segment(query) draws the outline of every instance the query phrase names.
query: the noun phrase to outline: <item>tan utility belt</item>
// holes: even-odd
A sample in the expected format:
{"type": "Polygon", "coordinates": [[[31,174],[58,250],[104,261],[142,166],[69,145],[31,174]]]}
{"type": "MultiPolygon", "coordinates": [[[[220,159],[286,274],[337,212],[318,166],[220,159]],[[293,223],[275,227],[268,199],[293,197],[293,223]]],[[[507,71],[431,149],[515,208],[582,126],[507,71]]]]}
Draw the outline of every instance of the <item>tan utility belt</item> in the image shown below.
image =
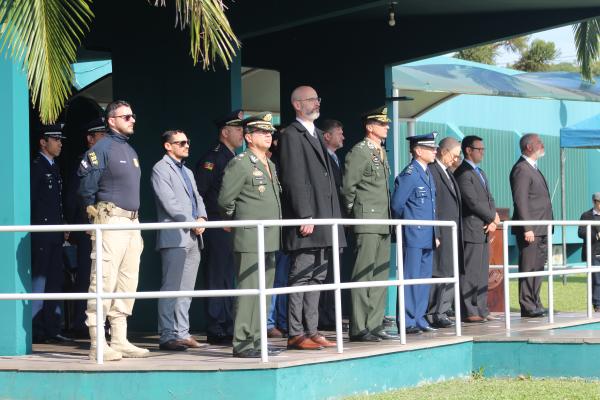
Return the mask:
{"type": "Polygon", "coordinates": [[[105,213],[109,216],[112,216],[128,218],[132,220],[137,219],[139,214],[138,211],[132,211],[123,209],[117,206],[111,202],[106,202],[102,201],[97,203],[96,207],[100,215],[101,214],[105,213]]]}

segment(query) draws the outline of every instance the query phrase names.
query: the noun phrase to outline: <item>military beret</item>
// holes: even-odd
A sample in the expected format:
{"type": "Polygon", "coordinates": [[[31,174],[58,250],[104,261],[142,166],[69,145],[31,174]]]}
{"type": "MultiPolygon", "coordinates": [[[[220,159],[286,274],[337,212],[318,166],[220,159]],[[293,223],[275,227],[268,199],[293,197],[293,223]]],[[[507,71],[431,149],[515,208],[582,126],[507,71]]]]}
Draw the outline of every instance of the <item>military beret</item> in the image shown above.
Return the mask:
{"type": "Polygon", "coordinates": [[[388,123],[392,121],[388,117],[387,106],[384,106],[377,108],[366,113],[362,115],[363,122],[371,122],[388,123]]]}
{"type": "Polygon", "coordinates": [[[59,124],[43,125],[41,130],[40,131],[40,136],[46,138],[50,137],[58,139],[66,139],[66,136],[64,136],[62,131],[64,127],[64,123],[57,123],[59,124]]]}
{"type": "Polygon", "coordinates": [[[428,147],[436,148],[439,146],[435,142],[435,138],[438,133],[434,131],[430,133],[419,135],[405,137],[410,143],[411,148],[418,145],[428,147]]]}
{"type": "Polygon", "coordinates": [[[214,121],[214,122],[218,129],[227,126],[242,126],[243,110],[239,109],[233,111],[225,116],[214,121]]]}
{"type": "Polygon", "coordinates": [[[98,132],[103,132],[107,130],[104,118],[103,117],[99,117],[87,123],[84,127],[87,133],[92,134],[98,132]]]}
{"type": "Polygon", "coordinates": [[[257,130],[261,130],[270,132],[274,132],[275,129],[272,123],[272,114],[269,112],[263,112],[258,114],[251,116],[243,120],[243,127],[251,132],[257,130]]]}

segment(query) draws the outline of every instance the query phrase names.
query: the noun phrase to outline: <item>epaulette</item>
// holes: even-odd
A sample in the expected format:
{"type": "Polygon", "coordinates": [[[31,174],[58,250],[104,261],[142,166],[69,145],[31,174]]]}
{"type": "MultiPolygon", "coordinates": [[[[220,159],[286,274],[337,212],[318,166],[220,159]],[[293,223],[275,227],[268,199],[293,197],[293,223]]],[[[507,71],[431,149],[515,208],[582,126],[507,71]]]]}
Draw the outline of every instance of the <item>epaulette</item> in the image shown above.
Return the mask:
{"type": "Polygon", "coordinates": [[[409,164],[401,173],[400,175],[411,175],[414,171],[414,166],[411,164],[409,164]]]}

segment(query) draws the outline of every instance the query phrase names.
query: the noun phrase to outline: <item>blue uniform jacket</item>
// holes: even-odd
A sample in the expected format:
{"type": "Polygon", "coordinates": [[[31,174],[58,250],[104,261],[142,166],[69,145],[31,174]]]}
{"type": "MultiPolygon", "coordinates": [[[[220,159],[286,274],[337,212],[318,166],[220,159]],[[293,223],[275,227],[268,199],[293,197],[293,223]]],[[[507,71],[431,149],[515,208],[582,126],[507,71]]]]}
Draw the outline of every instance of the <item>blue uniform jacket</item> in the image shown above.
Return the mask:
{"type": "Polygon", "coordinates": [[[221,187],[225,168],[229,162],[235,155],[227,146],[219,142],[213,149],[204,155],[196,165],[195,171],[195,177],[198,190],[204,201],[209,220],[221,220],[219,208],[217,201],[221,187]]]}
{"type": "Polygon", "coordinates": [[[86,152],[79,166],[78,173],[81,180],[78,192],[82,199],[85,207],[101,201],[112,202],[118,207],[131,211],[138,211],[140,203],[140,182],[141,174],[139,160],[136,152],[128,143],[128,136],[109,131],[107,135],[86,152]]]}
{"type": "MultiPolygon", "coordinates": [[[[58,165],[51,166],[44,156],[37,154],[31,164],[30,174],[31,216],[31,225],[59,225],[64,223],[62,208],[62,180],[59,172],[58,165]]],[[[46,233],[34,233],[31,238],[38,239],[45,239],[50,242],[55,243],[62,243],[63,232],[48,232],[46,233]]]]}
{"type": "MultiPolygon", "coordinates": [[[[391,206],[394,218],[398,219],[417,220],[435,220],[435,199],[436,193],[435,184],[431,174],[427,175],[422,167],[414,158],[395,179],[395,189],[392,197],[391,206]]],[[[407,226],[403,228],[403,242],[405,247],[431,249],[435,248],[434,241],[437,230],[430,226],[407,226]]]]}

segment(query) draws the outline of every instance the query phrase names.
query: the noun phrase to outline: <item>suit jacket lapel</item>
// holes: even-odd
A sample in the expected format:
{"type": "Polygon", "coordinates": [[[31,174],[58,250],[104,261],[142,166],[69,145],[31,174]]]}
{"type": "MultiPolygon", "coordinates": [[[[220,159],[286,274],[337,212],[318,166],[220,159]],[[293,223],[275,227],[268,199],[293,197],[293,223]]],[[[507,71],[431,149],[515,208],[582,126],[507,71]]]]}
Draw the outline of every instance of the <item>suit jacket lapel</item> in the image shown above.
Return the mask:
{"type": "Polygon", "coordinates": [[[443,169],[438,163],[437,161],[434,161],[434,165],[433,168],[435,168],[437,172],[441,177],[443,182],[448,188],[453,197],[457,198],[456,189],[457,187],[452,180],[452,175],[449,171],[447,175],[446,173],[443,169]]]}
{"type": "MultiPolygon", "coordinates": [[[[193,197],[193,194],[189,193],[188,188],[185,182],[183,177],[179,171],[179,168],[175,165],[173,160],[167,155],[166,154],[163,158],[167,163],[170,167],[175,175],[178,177],[181,182],[184,189],[188,195],[188,196],[193,197]]],[[[186,173],[185,170],[182,172],[186,173]]]]}
{"type": "Polygon", "coordinates": [[[301,123],[297,121],[294,121],[293,124],[296,124],[297,129],[299,129],[303,134],[305,138],[313,148],[317,155],[320,161],[327,167],[328,165],[327,160],[324,158],[327,153],[322,142],[321,138],[319,134],[319,130],[315,128],[315,137],[313,137],[301,123]]]}
{"type": "Polygon", "coordinates": [[[430,180],[430,176],[426,173],[422,166],[418,161],[414,160],[415,165],[415,169],[418,171],[420,176],[422,180],[427,186],[427,187],[431,188],[430,180]]]}

